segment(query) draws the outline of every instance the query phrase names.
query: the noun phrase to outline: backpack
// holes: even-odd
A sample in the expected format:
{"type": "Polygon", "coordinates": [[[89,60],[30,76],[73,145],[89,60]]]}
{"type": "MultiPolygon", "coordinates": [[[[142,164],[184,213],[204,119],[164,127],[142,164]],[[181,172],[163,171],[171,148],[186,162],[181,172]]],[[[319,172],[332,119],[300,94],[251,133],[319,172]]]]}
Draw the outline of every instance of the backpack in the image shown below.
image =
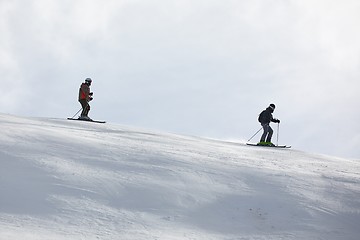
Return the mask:
{"type": "Polygon", "coordinates": [[[258,117],[258,120],[261,124],[262,122],[264,117],[265,111],[265,110],[261,112],[258,117]]]}

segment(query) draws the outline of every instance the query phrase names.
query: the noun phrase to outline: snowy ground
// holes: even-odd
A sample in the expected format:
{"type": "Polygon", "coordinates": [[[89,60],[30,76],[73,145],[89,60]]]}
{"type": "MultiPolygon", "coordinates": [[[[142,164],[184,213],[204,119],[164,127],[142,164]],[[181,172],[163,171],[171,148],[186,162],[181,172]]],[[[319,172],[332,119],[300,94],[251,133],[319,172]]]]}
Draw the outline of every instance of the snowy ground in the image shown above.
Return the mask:
{"type": "Polygon", "coordinates": [[[162,239],[166,240],[181,239],[209,240],[216,239],[236,240],[281,239],[339,239],[360,240],[360,160],[343,159],[306,153],[292,149],[273,149],[247,146],[242,144],[155,132],[110,124],[100,124],[54,119],[24,118],[0,114],[0,239],[44,240],[73,239],[91,240],[96,239],[149,240],[162,239]]]}

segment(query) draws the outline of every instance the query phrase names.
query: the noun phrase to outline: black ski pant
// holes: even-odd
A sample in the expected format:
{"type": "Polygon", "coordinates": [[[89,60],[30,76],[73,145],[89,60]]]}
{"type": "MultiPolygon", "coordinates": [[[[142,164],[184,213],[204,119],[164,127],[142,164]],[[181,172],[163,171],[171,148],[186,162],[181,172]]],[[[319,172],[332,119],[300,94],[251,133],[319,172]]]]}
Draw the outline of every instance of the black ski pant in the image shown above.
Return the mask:
{"type": "Polygon", "coordinates": [[[271,128],[269,123],[264,123],[266,124],[261,124],[263,128],[264,131],[261,137],[260,142],[265,142],[266,139],[266,142],[271,142],[271,140],[273,133],[273,129],[271,128]]]}
{"type": "Polygon", "coordinates": [[[81,105],[83,110],[82,111],[81,115],[82,117],[84,116],[88,116],[88,114],[90,110],[90,106],[88,102],[87,103],[86,99],[83,99],[79,100],[79,101],[81,105]]]}

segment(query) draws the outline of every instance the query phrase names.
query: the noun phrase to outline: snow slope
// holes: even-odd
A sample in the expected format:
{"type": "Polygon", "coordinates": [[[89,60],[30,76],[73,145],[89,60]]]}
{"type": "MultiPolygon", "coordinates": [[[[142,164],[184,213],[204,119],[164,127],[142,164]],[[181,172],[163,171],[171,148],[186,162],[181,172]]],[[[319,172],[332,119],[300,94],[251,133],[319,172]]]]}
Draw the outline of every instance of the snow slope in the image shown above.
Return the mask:
{"type": "Polygon", "coordinates": [[[241,143],[233,143],[157,132],[110,124],[99,124],[58,119],[25,118],[0,114],[0,239],[45,240],[72,239],[128,239],[165,240],[180,239],[210,240],[215,239],[235,240],[282,239],[350,239],[360,240],[360,161],[353,159],[343,159],[306,153],[292,149],[273,149],[247,146],[241,143]]]}

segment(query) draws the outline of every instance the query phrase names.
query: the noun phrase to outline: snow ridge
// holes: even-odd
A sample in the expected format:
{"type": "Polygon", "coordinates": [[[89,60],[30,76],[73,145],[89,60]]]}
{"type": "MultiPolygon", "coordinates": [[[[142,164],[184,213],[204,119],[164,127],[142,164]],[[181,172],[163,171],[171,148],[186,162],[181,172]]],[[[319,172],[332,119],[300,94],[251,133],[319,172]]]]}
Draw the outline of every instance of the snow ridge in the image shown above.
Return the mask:
{"type": "Polygon", "coordinates": [[[50,239],[56,240],[65,239],[123,239],[127,240],[140,239],[152,240],[159,239],[193,239],[200,240],[224,239],[228,240],[243,239],[251,240],[266,239],[340,239],[357,240],[360,235],[360,165],[358,160],[310,154],[292,149],[251,148],[245,144],[212,140],[203,138],[150,131],[112,124],[97,124],[59,119],[27,118],[0,114],[0,240],[25,239],[29,240],[50,239]]]}

